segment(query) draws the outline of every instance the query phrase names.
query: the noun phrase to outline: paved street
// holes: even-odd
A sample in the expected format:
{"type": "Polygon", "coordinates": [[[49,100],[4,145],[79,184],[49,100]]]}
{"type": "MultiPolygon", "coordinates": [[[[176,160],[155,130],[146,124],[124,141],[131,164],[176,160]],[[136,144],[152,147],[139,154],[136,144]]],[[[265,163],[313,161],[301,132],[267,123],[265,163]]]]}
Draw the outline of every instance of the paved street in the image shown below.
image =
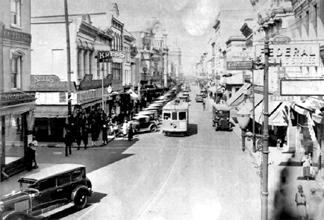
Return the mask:
{"type": "MultiPolygon", "coordinates": [[[[259,220],[261,211],[260,202],[260,180],[255,163],[259,162],[258,153],[254,154],[248,149],[243,153],[241,149],[240,132],[238,124],[233,132],[223,131],[215,132],[211,124],[211,103],[207,101],[207,109],[203,112],[201,103],[194,102],[195,94],[198,90],[195,86],[191,92],[190,121],[190,131],[188,136],[184,137],[177,136],[167,137],[160,132],[140,134],[131,142],[119,139],[111,141],[108,146],[77,150],[73,148],[72,156],[64,157],[64,148],[53,148],[39,147],[38,152],[38,161],[41,168],[57,163],[81,163],[87,165],[88,176],[93,183],[94,195],[90,200],[90,206],[78,213],[69,208],[51,215],[48,219],[114,219],[118,220],[139,219],[143,220],[160,219],[176,220],[215,219],[240,219],[259,220]]],[[[323,191],[315,181],[305,181],[297,177],[302,174],[302,168],[293,163],[294,158],[289,154],[283,155],[277,148],[271,148],[269,172],[269,209],[271,213],[276,209],[283,210],[283,204],[289,216],[296,216],[294,197],[298,184],[303,184],[306,195],[311,187],[318,189],[318,195],[323,191]],[[284,184],[280,183],[280,174],[288,180],[284,184]],[[290,166],[286,161],[291,161],[290,166]]],[[[9,193],[20,175],[18,175],[1,183],[1,193],[9,193]]]]}

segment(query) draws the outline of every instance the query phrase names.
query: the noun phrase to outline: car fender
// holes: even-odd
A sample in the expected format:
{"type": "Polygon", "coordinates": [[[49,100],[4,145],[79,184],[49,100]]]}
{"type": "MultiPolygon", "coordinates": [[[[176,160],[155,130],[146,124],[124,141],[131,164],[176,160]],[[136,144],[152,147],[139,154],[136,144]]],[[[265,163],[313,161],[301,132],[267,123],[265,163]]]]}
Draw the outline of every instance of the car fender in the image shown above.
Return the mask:
{"type": "Polygon", "coordinates": [[[74,201],[75,196],[76,196],[79,191],[85,191],[87,195],[87,196],[91,196],[93,194],[92,189],[89,188],[83,185],[79,185],[79,186],[75,188],[72,192],[71,197],[71,201],[74,201]]]}

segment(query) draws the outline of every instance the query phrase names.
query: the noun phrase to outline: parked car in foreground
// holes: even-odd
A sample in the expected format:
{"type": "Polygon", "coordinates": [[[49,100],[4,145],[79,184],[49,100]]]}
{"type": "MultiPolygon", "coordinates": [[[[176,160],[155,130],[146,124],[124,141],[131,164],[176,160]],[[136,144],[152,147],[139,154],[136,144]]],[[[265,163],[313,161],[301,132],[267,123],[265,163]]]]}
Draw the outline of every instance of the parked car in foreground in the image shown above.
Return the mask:
{"type": "Polygon", "coordinates": [[[16,192],[13,192],[3,197],[0,202],[2,218],[3,220],[30,219],[39,219],[42,215],[59,207],[72,203],[77,211],[86,207],[89,196],[93,195],[91,181],[86,176],[86,169],[84,165],[76,164],[57,164],[52,166],[44,168],[37,172],[32,173],[20,178],[18,181],[20,184],[20,190],[16,192]]]}

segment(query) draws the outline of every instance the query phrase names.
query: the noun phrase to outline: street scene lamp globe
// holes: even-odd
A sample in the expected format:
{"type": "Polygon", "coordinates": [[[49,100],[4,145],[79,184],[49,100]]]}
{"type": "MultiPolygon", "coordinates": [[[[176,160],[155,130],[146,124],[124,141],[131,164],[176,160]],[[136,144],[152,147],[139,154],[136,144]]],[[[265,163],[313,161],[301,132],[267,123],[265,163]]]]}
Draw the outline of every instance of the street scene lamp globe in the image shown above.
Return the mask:
{"type": "Polygon", "coordinates": [[[238,123],[241,129],[246,129],[249,123],[250,119],[250,111],[247,109],[243,107],[242,109],[241,107],[237,113],[237,117],[238,123]]]}

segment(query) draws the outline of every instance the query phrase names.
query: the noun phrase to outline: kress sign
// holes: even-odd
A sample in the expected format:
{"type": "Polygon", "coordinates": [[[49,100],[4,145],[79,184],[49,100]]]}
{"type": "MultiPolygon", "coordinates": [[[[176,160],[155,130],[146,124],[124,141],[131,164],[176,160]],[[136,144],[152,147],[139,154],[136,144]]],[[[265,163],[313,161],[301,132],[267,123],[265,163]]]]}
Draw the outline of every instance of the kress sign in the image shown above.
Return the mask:
{"type": "Polygon", "coordinates": [[[101,61],[105,60],[106,59],[110,60],[110,59],[114,58],[118,58],[123,59],[125,58],[125,55],[123,51],[100,51],[98,52],[98,56],[97,58],[101,61]]]}
{"type": "MultiPolygon", "coordinates": [[[[319,44],[288,44],[286,45],[269,45],[269,63],[280,63],[286,67],[315,66],[319,66],[319,44]]],[[[262,62],[264,62],[264,45],[256,45],[256,57],[260,57],[262,62]]]]}

